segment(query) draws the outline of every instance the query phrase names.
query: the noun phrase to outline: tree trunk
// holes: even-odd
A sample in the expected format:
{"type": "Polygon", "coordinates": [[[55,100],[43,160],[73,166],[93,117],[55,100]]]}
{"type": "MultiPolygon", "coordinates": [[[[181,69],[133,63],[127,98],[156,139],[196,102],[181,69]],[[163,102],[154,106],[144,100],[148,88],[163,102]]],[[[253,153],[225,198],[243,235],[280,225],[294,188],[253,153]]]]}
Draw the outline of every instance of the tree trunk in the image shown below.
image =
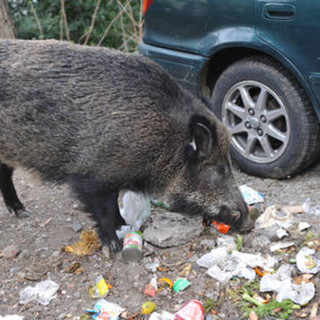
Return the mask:
{"type": "Polygon", "coordinates": [[[16,37],[15,29],[13,23],[10,12],[9,7],[7,0],[0,0],[0,38],[7,38],[7,39],[16,37]]]}

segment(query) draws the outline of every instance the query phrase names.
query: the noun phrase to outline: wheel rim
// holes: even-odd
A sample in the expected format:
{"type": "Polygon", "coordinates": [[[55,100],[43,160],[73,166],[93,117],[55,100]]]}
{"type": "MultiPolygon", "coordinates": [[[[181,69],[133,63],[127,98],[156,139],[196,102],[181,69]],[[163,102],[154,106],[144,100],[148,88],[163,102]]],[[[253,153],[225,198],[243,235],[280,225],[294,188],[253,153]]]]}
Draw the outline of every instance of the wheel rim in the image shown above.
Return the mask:
{"type": "Polygon", "coordinates": [[[243,81],[233,86],[227,93],[223,102],[222,111],[222,121],[227,127],[231,135],[231,142],[236,151],[246,158],[254,162],[261,163],[269,163],[274,161],[281,157],[285,151],[288,145],[291,130],[287,111],[280,97],[271,89],[267,86],[257,81],[243,81]]]}

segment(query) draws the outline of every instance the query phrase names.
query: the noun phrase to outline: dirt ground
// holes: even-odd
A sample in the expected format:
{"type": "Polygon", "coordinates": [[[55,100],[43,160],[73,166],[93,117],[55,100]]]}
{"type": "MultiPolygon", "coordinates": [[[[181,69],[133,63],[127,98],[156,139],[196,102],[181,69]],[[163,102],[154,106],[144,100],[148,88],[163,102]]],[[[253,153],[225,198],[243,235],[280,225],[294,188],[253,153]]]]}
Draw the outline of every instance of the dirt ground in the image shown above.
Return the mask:
{"type": "MultiPolygon", "coordinates": [[[[97,276],[101,275],[113,286],[106,300],[116,303],[134,313],[139,311],[143,302],[152,300],[156,303],[158,310],[165,310],[173,313],[186,302],[193,298],[205,302],[207,297],[216,301],[217,319],[240,319],[244,316],[237,304],[228,293],[227,288],[221,285],[207,275],[204,269],[198,267],[194,261],[213,248],[204,239],[213,240],[217,237],[217,233],[204,232],[200,237],[185,245],[176,248],[162,249],[149,245],[145,245],[143,258],[140,263],[125,264],[120,256],[108,261],[101,251],[89,256],[80,257],[61,251],[64,246],[79,241],[80,232],[74,232],[74,223],[80,223],[84,229],[93,228],[93,222],[88,215],[80,210],[78,203],[73,200],[66,186],[52,186],[35,179],[25,172],[17,171],[15,175],[15,182],[19,196],[27,207],[38,214],[27,219],[17,219],[13,214],[8,212],[0,198],[0,251],[11,245],[19,246],[19,254],[13,258],[0,257],[0,316],[18,314],[27,319],[79,319],[87,308],[93,308],[96,301],[89,296],[88,289],[97,276]],[[19,304],[19,292],[27,286],[33,286],[46,279],[51,279],[60,285],[56,298],[46,307],[35,303],[19,304]],[[180,276],[187,277],[191,284],[186,290],[176,294],[167,288],[152,298],[143,294],[144,288],[155,274],[159,278],[166,277],[173,280],[180,276]],[[83,274],[68,273],[68,268],[77,261],[84,270],[83,274]],[[161,268],[155,272],[148,270],[146,264],[153,262],[155,258],[159,259],[161,268]]],[[[320,205],[320,162],[317,165],[302,174],[291,179],[281,181],[256,178],[236,171],[239,186],[245,183],[266,196],[265,206],[276,204],[286,205],[303,204],[308,197],[312,203],[320,205]]],[[[316,289],[316,297],[304,308],[309,318],[311,306],[320,298],[320,280],[318,274],[314,278],[316,289]]],[[[306,214],[305,220],[311,224],[313,233],[319,234],[318,216],[306,214]]],[[[244,237],[244,251],[249,250],[254,231],[244,237]]],[[[290,315],[290,319],[298,319],[301,314],[290,315]]],[[[301,245],[301,239],[297,239],[297,248],[301,245]]]]}

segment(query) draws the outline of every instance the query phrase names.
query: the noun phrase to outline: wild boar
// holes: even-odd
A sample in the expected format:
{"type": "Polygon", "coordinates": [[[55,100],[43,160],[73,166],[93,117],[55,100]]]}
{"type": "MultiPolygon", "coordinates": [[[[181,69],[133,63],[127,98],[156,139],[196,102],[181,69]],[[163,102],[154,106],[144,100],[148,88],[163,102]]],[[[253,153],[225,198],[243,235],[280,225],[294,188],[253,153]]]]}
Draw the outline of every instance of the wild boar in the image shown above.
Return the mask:
{"type": "Polygon", "coordinates": [[[96,220],[102,241],[116,251],[122,247],[114,231],[126,222],[120,216],[117,201],[119,190],[130,190],[162,195],[174,211],[202,215],[226,222],[240,228],[246,226],[248,211],[234,180],[229,158],[229,137],[225,128],[210,111],[205,101],[194,96],[181,87],[158,65],[139,55],[123,53],[105,48],[81,46],[57,41],[0,40],[0,186],[6,206],[19,217],[30,214],[18,198],[12,180],[13,169],[19,166],[38,173],[44,180],[69,184],[77,197],[88,209],[96,220]]]}

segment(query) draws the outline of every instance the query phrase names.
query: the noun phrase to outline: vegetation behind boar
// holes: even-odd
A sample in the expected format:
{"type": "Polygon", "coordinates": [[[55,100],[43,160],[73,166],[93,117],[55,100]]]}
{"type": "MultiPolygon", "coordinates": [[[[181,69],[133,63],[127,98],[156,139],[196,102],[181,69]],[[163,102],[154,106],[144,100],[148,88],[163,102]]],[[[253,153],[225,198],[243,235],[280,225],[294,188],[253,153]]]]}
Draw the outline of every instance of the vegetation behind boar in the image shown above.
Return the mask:
{"type": "Polygon", "coordinates": [[[75,194],[85,205],[95,218],[103,242],[116,251],[122,248],[114,232],[125,222],[120,216],[117,202],[119,190],[125,189],[163,195],[174,211],[200,214],[241,227],[246,221],[247,211],[232,175],[228,153],[229,143],[227,131],[209,110],[204,102],[185,91],[165,72],[154,63],[138,55],[126,54],[104,48],[89,47],[54,41],[0,40],[0,187],[7,207],[19,217],[30,214],[17,197],[12,180],[12,171],[18,166],[38,172],[44,180],[67,183],[71,186],[75,194]]]}

